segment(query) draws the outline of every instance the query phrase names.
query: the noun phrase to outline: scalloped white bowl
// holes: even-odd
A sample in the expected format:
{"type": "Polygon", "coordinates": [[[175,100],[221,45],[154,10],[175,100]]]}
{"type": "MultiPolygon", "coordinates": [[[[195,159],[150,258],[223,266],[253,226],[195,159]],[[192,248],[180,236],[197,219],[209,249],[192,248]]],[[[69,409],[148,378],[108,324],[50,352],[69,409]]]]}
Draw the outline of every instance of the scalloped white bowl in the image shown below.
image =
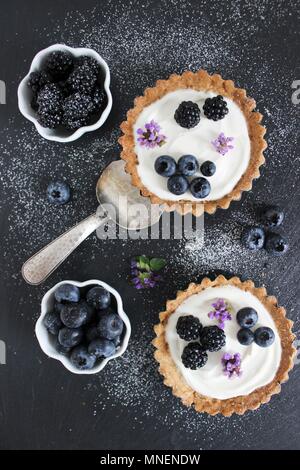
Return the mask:
{"type": "Polygon", "coordinates": [[[110,73],[108,65],[100,55],[95,51],[89,48],[75,48],[60,44],[56,44],[42,50],[36,54],[31,64],[30,70],[20,83],[18,89],[18,103],[19,109],[23,116],[33,123],[40,135],[46,139],[53,141],[65,143],[74,141],[81,137],[84,134],[98,129],[104,124],[110,113],[112,106],[112,96],[110,90],[110,73]],[[78,57],[85,55],[92,57],[98,62],[102,70],[104,78],[104,90],[107,96],[107,105],[98,120],[94,123],[90,125],[81,127],[72,133],[66,130],[60,129],[51,129],[43,127],[39,124],[36,117],[36,113],[31,106],[32,93],[27,84],[30,73],[36,71],[41,70],[47,56],[50,53],[57,50],[70,52],[74,57],[78,57]]]}
{"type": "Polygon", "coordinates": [[[120,295],[116,290],[104,282],[97,280],[90,280],[82,282],[67,280],[58,283],[47,292],[44,296],[41,303],[41,314],[36,323],[35,330],[36,336],[43,352],[50,357],[59,361],[71,372],[77,374],[85,374],[85,375],[98,373],[104,368],[109,361],[122,355],[126,351],[131,333],[131,325],[127,315],[126,314],[123,309],[123,303],[120,295]],[[118,313],[125,325],[126,330],[121,345],[115,354],[108,358],[104,359],[91,370],[79,370],[73,366],[69,358],[58,353],[54,346],[54,338],[46,329],[43,323],[43,320],[47,312],[52,310],[54,303],[54,292],[62,284],[71,284],[79,287],[79,288],[98,285],[104,288],[110,292],[116,301],[118,313]]]}

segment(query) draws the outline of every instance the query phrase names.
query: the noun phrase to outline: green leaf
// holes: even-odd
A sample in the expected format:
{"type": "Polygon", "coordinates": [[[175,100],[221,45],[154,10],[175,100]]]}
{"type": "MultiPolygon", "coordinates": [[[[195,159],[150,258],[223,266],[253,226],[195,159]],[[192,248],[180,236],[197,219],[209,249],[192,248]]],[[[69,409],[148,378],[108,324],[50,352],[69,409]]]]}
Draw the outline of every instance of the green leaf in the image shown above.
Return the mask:
{"type": "Polygon", "coordinates": [[[150,274],[147,272],[143,272],[145,273],[141,273],[139,274],[139,278],[140,278],[143,283],[145,279],[149,278],[150,274]]]}
{"type": "Polygon", "coordinates": [[[150,268],[152,271],[156,271],[156,272],[161,270],[161,269],[165,267],[166,263],[166,261],[164,259],[160,258],[152,258],[150,261],[150,268]]]}
{"type": "Polygon", "coordinates": [[[144,256],[139,256],[137,260],[138,260],[138,264],[140,269],[143,270],[149,271],[150,269],[150,259],[147,257],[143,255],[144,256]]]}

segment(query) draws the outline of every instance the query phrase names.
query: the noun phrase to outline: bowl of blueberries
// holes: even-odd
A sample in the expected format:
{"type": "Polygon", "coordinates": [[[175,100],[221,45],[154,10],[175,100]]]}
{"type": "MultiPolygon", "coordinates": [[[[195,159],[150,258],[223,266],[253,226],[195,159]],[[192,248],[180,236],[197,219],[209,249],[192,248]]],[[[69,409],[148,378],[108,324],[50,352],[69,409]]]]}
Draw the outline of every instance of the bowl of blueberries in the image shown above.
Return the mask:
{"type": "Polygon", "coordinates": [[[122,299],[117,291],[102,281],[93,280],[83,282],[71,281],[63,281],[57,284],[44,295],[41,305],[41,314],[36,324],[35,332],[42,350],[50,357],[60,361],[69,371],[78,374],[92,374],[97,373],[103,369],[108,361],[122,355],[127,348],[131,332],[130,322],[123,309],[122,299]]]}
{"type": "Polygon", "coordinates": [[[33,59],[29,72],[23,79],[18,88],[18,103],[21,113],[34,124],[40,135],[49,140],[60,142],[71,142],[81,137],[84,133],[96,130],[104,124],[112,108],[112,98],[110,90],[110,72],[107,64],[97,52],[88,48],[74,48],[61,44],[56,44],[40,51],[33,59]]]}

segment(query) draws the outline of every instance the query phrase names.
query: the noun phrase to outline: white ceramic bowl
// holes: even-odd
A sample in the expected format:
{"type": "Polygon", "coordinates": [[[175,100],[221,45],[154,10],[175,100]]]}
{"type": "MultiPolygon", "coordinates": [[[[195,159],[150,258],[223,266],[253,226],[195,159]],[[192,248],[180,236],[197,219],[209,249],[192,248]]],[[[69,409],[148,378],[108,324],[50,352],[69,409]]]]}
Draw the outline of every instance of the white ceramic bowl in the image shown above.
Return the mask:
{"type": "Polygon", "coordinates": [[[20,112],[29,120],[33,123],[41,136],[49,140],[66,143],[76,140],[84,134],[95,130],[101,127],[107,119],[112,107],[112,96],[110,90],[110,72],[107,64],[97,52],[88,48],[74,48],[61,44],[56,44],[44,49],[37,53],[32,62],[29,72],[20,83],[18,89],[18,104],[20,112]],[[104,80],[104,89],[107,96],[107,104],[98,121],[90,125],[81,127],[72,133],[69,131],[62,129],[49,129],[41,126],[38,122],[36,117],[36,113],[31,106],[32,93],[27,84],[30,73],[36,71],[41,70],[48,54],[56,50],[65,51],[69,51],[74,57],[78,57],[84,55],[94,58],[99,64],[103,72],[104,80]]]}
{"type": "Polygon", "coordinates": [[[122,355],[127,348],[131,332],[131,324],[126,314],[123,309],[123,305],[122,300],[118,292],[106,283],[98,280],[89,280],[84,282],[80,282],[67,280],[57,284],[44,295],[41,305],[41,314],[36,324],[35,331],[38,341],[42,350],[50,357],[59,361],[71,372],[78,374],[94,374],[100,372],[105,366],[111,360],[122,355]],[[114,355],[101,361],[92,370],[79,370],[73,366],[69,358],[58,353],[54,347],[55,339],[46,329],[43,322],[46,313],[52,310],[55,301],[54,294],[55,290],[62,284],[70,284],[80,287],[93,286],[97,285],[101,286],[110,292],[115,299],[117,306],[118,313],[125,325],[126,330],[122,342],[117,351],[114,355]]]}

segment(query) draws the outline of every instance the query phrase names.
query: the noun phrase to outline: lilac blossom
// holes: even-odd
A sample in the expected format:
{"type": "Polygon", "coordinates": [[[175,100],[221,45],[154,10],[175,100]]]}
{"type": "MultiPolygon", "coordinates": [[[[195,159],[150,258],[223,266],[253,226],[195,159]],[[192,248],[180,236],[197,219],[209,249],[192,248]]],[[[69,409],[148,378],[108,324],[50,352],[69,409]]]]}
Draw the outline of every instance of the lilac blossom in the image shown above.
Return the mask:
{"type": "Polygon", "coordinates": [[[138,136],[137,140],[140,145],[147,148],[154,148],[157,146],[162,146],[166,141],[166,135],[160,134],[161,128],[159,124],[153,120],[152,120],[144,125],[144,129],[142,128],[137,129],[138,136]]]}
{"type": "Polygon", "coordinates": [[[217,299],[217,301],[211,304],[214,309],[208,313],[208,317],[211,319],[215,319],[218,321],[218,325],[220,329],[224,329],[225,327],[225,321],[231,320],[232,318],[231,314],[230,313],[230,307],[224,299],[217,299]]]}
{"type": "Polygon", "coordinates": [[[234,378],[234,376],[238,377],[242,374],[241,367],[241,357],[239,353],[232,354],[228,353],[225,353],[222,357],[223,373],[229,378],[234,378]]]}
{"type": "Polygon", "coordinates": [[[226,137],[224,133],[222,131],[217,138],[211,142],[217,152],[224,156],[228,151],[233,149],[235,147],[230,143],[234,141],[234,137],[226,137]]]}

